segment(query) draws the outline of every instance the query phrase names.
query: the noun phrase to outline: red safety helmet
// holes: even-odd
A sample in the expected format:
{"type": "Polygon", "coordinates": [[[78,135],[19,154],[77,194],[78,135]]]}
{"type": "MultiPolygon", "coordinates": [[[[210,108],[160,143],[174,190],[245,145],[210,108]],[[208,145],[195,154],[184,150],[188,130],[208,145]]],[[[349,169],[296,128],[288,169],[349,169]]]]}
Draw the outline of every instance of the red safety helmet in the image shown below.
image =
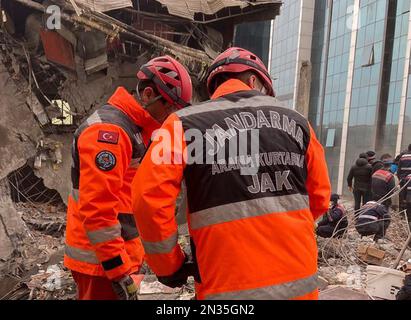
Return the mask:
{"type": "Polygon", "coordinates": [[[137,78],[140,80],[145,80],[152,81],[163,98],[171,104],[179,108],[183,108],[188,106],[191,104],[192,94],[192,86],[191,79],[187,71],[183,65],[169,56],[162,56],[153,59],[142,66],[137,74],[137,78]]]}
{"type": "Polygon", "coordinates": [[[228,49],[217,57],[208,71],[207,87],[210,95],[215,91],[215,78],[218,74],[225,73],[239,73],[251,70],[256,72],[259,76],[265,87],[268,93],[268,95],[275,96],[271,78],[263,62],[253,53],[244,49],[236,47],[233,47],[228,49]]]}

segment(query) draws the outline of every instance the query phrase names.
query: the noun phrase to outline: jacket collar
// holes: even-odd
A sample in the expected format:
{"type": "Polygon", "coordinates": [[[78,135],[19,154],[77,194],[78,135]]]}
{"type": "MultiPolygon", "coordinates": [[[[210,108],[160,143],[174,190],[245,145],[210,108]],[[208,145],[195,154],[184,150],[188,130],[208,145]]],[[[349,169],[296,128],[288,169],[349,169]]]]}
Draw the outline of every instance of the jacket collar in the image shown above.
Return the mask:
{"type": "Polygon", "coordinates": [[[146,146],[150,140],[153,131],[160,128],[161,124],[153,118],[151,116],[136,100],[124,87],[118,87],[115,92],[108,101],[109,104],[117,108],[122,111],[131,118],[134,123],[141,128],[144,141],[146,146]]]}
{"type": "Polygon", "coordinates": [[[219,97],[241,91],[248,91],[252,90],[250,87],[240,80],[236,79],[229,79],[218,87],[214,93],[211,97],[212,100],[219,98],[219,97]]]}

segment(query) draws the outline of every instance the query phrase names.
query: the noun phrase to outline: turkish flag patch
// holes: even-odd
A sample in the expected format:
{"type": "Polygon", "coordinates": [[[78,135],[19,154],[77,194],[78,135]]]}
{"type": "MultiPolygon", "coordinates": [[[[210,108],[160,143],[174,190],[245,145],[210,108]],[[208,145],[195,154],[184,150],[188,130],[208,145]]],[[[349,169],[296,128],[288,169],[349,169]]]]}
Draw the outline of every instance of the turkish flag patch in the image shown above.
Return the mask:
{"type": "Polygon", "coordinates": [[[119,134],[118,132],[108,131],[104,131],[100,130],[98,136],[98,142],[100,142],[112,144],[117,144],[119,139],[119,134]]]}

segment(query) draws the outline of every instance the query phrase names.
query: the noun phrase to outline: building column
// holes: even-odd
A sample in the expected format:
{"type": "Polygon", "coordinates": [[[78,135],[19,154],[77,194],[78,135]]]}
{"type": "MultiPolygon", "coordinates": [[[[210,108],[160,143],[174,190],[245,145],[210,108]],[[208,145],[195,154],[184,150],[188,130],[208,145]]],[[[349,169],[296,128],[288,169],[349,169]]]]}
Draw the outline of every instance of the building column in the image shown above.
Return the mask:
{"type": "Polygon", "coordinates": [[[356,44],[357,40],[357,35],[359,27],[359,21],[360,17],[359,13],[360,9],[360,0],[355,0],[354,3],[352,25],[352,29],[349,59],[347,81],[345,103],[344,108],[343,125],[342,129],[341,146],[339,165],[338,178],[337,193],[342,194],[343,192],[345,164],[346,157],[347,143],[348,132],[350,111],[351,100],[355,61],[356,44]]]}
{"type": "Polygon", "coordinates": [[[270,28],[269,45],[269,54],[268,59],[267,70],[271,73],[272,55],[273,38],[274,28],[274,20],[271,20],[270,24],[270,28]]]}
{"type": "Polygon", "coordinates": [[[408,91],[408,85],[410,69],[411,43],[411,1],[410,3],[409,26],[408,33],[406,54],[404,71],[402,92],[400,106],[399,118],[397,135],[396,152],[395,156],[401,152],[404,124],[407,99],[408,91]]]}
{"type": "Polygon", "coordinates": [[[311,79],[311,50],[314,21],[315,0],[301,0],[300,11],[299,28],[297,48],[296,66],[294,84],[294,88],[293,109],[298,111],[307,116],[308,116],[308,110],[311,79]]]}

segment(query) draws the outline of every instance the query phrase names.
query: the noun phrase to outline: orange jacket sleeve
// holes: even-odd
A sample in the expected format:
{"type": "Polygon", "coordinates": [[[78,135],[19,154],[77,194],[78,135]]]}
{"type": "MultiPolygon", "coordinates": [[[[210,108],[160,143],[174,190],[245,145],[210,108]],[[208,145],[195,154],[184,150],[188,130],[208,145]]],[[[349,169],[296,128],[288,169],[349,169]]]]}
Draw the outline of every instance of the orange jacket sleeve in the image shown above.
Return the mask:
{"type": "Polygon", "coordinates": [[[323,148],[317,139],[314,131],[310,125],[310,141],[306,155],[307,171],[307,176],[306,187],[308,192],[310,204],[310,209],[313,215],[314,219],[316,219],[328,211],[331,192],[331,188],[327,166],[323,148]]]}
{"type": "Polygon", "coordinates": [[[132,184],[132,194],[133,210],[141,238],[146,254],[146,261],[153,271],[159,276],[170,276],[180,269],[184,260],[184,255],[178,243],[177,223],[175,217],[175,203],[180,190],[183,177],[184,163],[182,156],[183,144],[183,131],[181,122],[176,115],[171,114],[157,133],[142,162],[132,184]]]}
{"type": "Polygon", "coordinates": [[[130,258],[126,252],[123,239],[121,235],[121,226],[118,220],[119,192],[122,186],[124,174],[130,163],[132,152],[132,146],[129,138],[123,129],[115,125],[109,124],[96,124],[83,131],[78,140],[78,149],[80,161],[79,211],[83,219],[83,225],[90,242],[94,248],[97,256],[103,267],[108,278],[113,279],[120,277],[127,273],[131,266],[130,258]],[[113,137],[107,142],[101,142],[103,134],[113,137]]]}

